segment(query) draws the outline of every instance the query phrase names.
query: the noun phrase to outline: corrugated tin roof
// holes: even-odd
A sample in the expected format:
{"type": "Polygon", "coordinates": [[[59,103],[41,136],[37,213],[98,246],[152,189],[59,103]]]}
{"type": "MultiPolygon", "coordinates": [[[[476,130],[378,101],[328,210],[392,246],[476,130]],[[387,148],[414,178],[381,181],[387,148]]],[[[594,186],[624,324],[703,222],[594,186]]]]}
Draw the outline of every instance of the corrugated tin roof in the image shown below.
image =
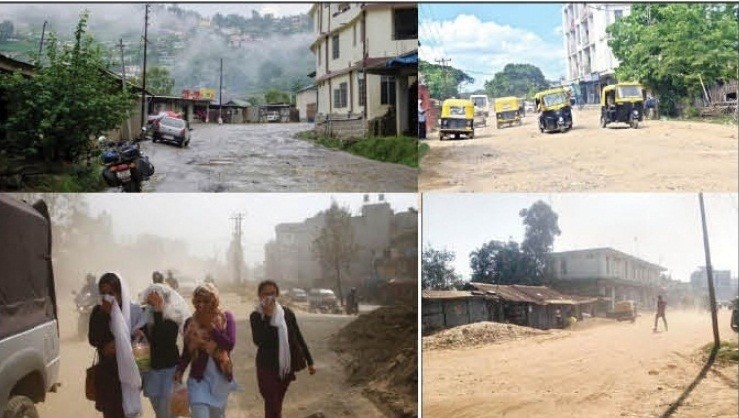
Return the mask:
{"type": "Polygon", "coordinates": [[[470,298],[476,296],[470,291],[444,290],[426,290],[422,292],[422,299],[455,299],[470,298]]]}
{"type": "Polygon", "coordinates": [[[501,299],[512,302],[518,302],[531,303],[540,305],[553,304],[578,304],[595,302],[598,298],[575,296],[577,295],[565,295],[545,286],[505,285],[496,285],[472,282],[469,285],[478,290],[485,292],[486,295],[494,296],[501,299]]]}

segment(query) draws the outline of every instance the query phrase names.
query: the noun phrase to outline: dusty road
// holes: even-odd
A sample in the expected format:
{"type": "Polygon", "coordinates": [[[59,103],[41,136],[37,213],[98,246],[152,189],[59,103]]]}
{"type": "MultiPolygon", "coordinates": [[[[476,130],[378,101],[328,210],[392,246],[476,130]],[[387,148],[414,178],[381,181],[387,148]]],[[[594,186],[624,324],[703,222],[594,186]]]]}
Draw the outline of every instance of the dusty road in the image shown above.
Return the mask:
{"type": "Polygon", "coordinates": [[[364,192],[368,191],[405,192],[417,192],[417,170],[406,166],[375,161],[342,152],[330,150],[296,138],[294,134],[311,129],[312,125],[293,123],[289,124],[240,124],[236,125],[195,124],[190,145],[183,149],[171,144],[144,142],[141,148],[155,166],[157,172],[144,186],[145,192],[364,192]]]}
{"type": "MultiPolygon", "coordinates": [[[[285,417],[305,417],[321,411],[326,417],[385,417],[374,404],[362,395],[360,387],[352,387],[345,383],[343,366],[338,363],[336,356],[327,345],[328,337],[352,320],[352,317],[340,315],[323,315],[298,312],[298,321],[316,364],[317,374],[309,377],[307,371],[299,373],[296,381],[292,383],[286,397],[283,412],[285,417]]],[[[75,335],[76,317],[70,302],[60,302],[61,357],[60,381],[62,385],[58,393],[49,394],[45,403],[38,405],[41,418],[100,418],[92,402],[86,400],[84,394],[84,371],[92,362],[93,350],[86,342],[78,341],[75,335]]],[[[254,366],[256,349],[252,341],[248,317],[253,307],[252,301],[243,301],[235,295],[224,294],[223,305],[234,313],[237,323],[237,343],[232,357],[235,364],[235,378],[245,391],[230,395],[227,411],[228,418],[263,418],[263,402],[259,394],[254,366]]],[[[142,398],[145,413],[142,418],[153,418],[154,414],[148,399],[142,398]]]]}
{"type": "MultiPolygon", "coordinates": [[[[694,357],[697,349],[712,340],[710,314],[704,313],[667,311],[670,332],[652,333],[653,317],[641,317],[634,323],[614,323],[576,331],[559,331],[546,335],[470,349],[431,351],[423,352],[423,416],[428,418],[497,416],[528,417],[659,417],[683,392],[698,374],[702,366],[694,357]]],[[[674,417],[737,417],[737,366],[713,368],[675,413],[674,417]]],[[[729,327],[729,312],[724,310],[719,318],[721,336],[725,339],[736,340],[736,335],[729,327]]]]}
{"type": "Polygon", "coordinates": [[[543,134],[539,132],[535,112],[526,116],[522,125],[495,129],[492,116],[486,128],[477,128],[474,140],[458,140],[438,141],[438,132],[431,134],[429,141],[430,150],[422,160],[419,178],[419,191],[476,192],[635,192],[660,191],[681,192],[702,190],[716,192],[736,192],[739,184],[737,168],[738,163],[737,126],[732,126],[695,122],[661,121],[643,121],[637,130],[630,129],[624,124],[609,125],[605,130],[599,127],[599,110],[587,109],[573,111],[574,129],[564,134],[543,134]]]}

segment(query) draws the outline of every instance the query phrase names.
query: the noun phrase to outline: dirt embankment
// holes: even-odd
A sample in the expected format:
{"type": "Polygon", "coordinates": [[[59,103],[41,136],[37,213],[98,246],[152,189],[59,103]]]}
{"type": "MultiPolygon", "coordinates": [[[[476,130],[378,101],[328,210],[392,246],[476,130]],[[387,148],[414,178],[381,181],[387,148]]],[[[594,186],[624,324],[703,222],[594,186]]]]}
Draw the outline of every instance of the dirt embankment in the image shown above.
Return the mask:
{"type": "Polygon", "coordinates": [[[398,306],[383,307],[362,315],[339,331],[332,341],[332,345],[346,367],[350,384],[365,385],[364,393],[389,414],[400,417],[417,417],[417,389],[418,385],[417,364],[418,355],[417,346],[417,308],[413,306],[396,305],[398,306]]]}
{"type": "Polygon", "coordinates": [[[432,335],[423,338],[423,350],[448,349],[454,349],[477,346],[506,341],[532,336],[547,335],[560,330],[546,331],[512,324],[508,324],[493,322],[481,322],[477,323],[464,325],[444,330],[432,335]]]}

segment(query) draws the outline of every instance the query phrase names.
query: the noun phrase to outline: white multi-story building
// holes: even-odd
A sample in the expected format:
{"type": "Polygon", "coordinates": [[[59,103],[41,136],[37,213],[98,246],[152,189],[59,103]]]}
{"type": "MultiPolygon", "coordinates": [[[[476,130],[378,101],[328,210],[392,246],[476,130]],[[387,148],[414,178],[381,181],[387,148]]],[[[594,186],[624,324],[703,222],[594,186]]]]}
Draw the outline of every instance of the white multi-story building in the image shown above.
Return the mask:
{"type": "Polygon", "coordinates": [[[558,289],[569,293],[603,297],[609,299],[612,308],[615,302],[623,300],[633,300],[642,306],[650,306],[660,288],[660,277],[665,268],[647,261],[611,248],[588,249],[551,253],[549,269],[554,280],[552,286],[558,289]]]}
{"type": "Polygon", "coordinates": [[[318,91],[316,119],[317,129],[324,129],[327,133],[338,136],[364,137],[368,134],[411,133],[417,128],[416,118],[418,28],[417,3],[315,3],[310,11],[314,26],[315,39],[310,47],[316,58],[315,82],[318,91]]]}
{"type": "Polygon", "coordinates": [[[630,14],[631,6],[627,4],[579,3],[567,3],[562,10],[562,24],[568,72],[567,77],[567,84],[571,85],[576,94],[588,103],[598,103],[601,88],[615,82],[614,73],[619,64],[608,45],[609,36],[606,32],[606,28],[620,18],[630,14]]]}

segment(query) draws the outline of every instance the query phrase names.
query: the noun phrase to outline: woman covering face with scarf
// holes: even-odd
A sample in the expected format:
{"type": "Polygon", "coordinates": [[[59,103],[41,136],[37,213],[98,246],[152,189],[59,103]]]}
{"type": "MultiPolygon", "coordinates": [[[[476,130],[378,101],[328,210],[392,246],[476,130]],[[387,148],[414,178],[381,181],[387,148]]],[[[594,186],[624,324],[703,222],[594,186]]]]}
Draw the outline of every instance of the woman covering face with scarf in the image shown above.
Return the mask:
{"type": "Polygon", "coordinates": [[[140,394],[141,378],[133,356],[131,341],[132,332],[144,325],[145,318],[140,307],[130,302],[127,287],[120,276],[115,273],[105,273],[97,283],[102,302],[94,308],[91,314],[88,338],[91,345],[97,349],[99,357],[95,383],[96,409],[102,412],[105,418],[130,418],[139,416],[142,412],[140,394]]]}
{"type": "Polygon", "coordinates": [[[251,315],[250,319],[254,343],[258,346],[256,361],[259,390],[264,399],[266,418],[281,418],[282,403],[288,387],[291,381],[295,380],[295,373],[303,369],[307,366],[311,375],[316,372],[311,355],[298,326],[295,315],[289,308],[281,306],[277,301],[279,294],[279,289],[276,283],[268,280],[260,283],[258,287],[258,293],[260,301],[251,315]]]}
{"type": "Polygon", "coordinates": [[[147,323],[142,329],[150,345],[151,355],[151,370],[143,374],[143,387],[144,395],[150,399],[157,418],[171,418],[170,403],[172,394],[174,377],[179,358],[179,350],[177,346],[177,337],[185,321],[190,315],[187,302],[174,290],[162,284],[153,284],[141,293],[141,302],[146,305],[147,323]]]}
{"type": "Polygon", "coordinates": [[[225,416],[225,409],[229,392],[239,389],[233,379],[233,368],[230,355],[235,343],[235,322],[232,314],[228,311],[222,311],[219,306],[218,291],[212,283],[195,288],[192,301],[196,311],[184,324],[184,345],[175,376],[176,381],[181,382],[184,370],[190,365],[190,371],[187,383],[190,407],[193,418],[221,418],[225,416]]]}

